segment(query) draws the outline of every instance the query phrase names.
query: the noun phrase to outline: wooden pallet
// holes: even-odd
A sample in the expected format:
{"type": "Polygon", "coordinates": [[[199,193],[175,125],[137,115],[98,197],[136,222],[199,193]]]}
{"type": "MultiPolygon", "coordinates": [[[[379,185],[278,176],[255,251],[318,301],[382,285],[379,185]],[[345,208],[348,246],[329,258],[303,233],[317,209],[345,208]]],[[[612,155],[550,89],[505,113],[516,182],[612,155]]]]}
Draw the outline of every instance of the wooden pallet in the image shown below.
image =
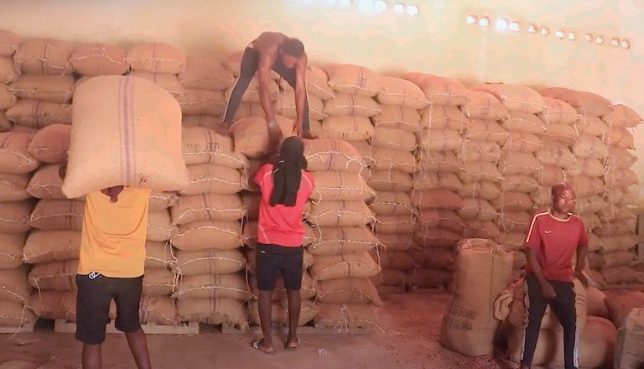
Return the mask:
{"type": "Polygon", "coordinates": [[[33,333],[34,329],[35,323],[26,323],[19,327],[4,327],[0,326],[0,334],[10,334],[29,333],[33,333]]]}
{"type": "MultiPolygon", "coordinates": [[[[190,323],[173,326],[159,325],[150,323],[148,324],[143,324],[142,328],[145,333],[151,335],[194,335],[199,334],[199,325],[195,323],[190,323]]],[[[60,319],[55,321],[54,330],[55,332],[64,333],[75,333],[76,329],[76,325],[74,322],[70,322],[60,319]]],[[[115,322],[111,321],[106,327],[106,333],[112,334],[115,333],[123,333],[115,328],[115,322]]]]}

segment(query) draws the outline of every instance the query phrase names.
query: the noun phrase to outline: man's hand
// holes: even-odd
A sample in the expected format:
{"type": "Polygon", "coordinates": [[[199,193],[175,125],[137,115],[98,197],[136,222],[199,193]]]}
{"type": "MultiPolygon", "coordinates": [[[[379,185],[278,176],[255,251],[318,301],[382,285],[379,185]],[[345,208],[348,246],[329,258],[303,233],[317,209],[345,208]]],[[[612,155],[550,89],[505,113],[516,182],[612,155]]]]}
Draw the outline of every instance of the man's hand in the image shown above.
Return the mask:
{"type": "Polygon", "coordinates": [[[586,288],[588,287],[588,280],[582,270],[575,270],[575,274],[574,274],[577,279],[579,279],[583,286],[586,288]]]}
{"type": "Polygon", "coordinates": [[[552,299],[556,298],[556,293],[552,285],[547,281],[543,281],[541,284],[541,291],[543,295],[546,299],[552,299]]]}
{"type": "Polygon", "coordinates": [[[122,191],[124,187],[122,186],[116,186],[112,187],[101,190],[102,193],[107,196],[110,197],[110,201],[114,203],[118,201],[118,197],[119,195],[122,191]]]}

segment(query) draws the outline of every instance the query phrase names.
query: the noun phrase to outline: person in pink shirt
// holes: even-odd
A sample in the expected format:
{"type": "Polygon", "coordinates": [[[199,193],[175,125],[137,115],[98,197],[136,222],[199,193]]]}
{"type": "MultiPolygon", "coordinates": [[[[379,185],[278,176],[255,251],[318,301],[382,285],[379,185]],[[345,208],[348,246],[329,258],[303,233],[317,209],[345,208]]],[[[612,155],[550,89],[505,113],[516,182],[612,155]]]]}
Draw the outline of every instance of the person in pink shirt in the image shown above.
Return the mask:
{"type": "Polygon", "coordinates": [[[256,275],[259,294],[259,312],[263,338],[252,343],[255,349],[268,353],[274,353],[271,332],[271,300],[277,277],[281,274],[287,291],[288,302],[289,332],[284,347],[291,350],[297,348],[299,342],[296,331],[298,324],[301,305],[300,291],[303,272],[303,242],[305,231],[302,219],[304,208],[314,188],[313,176],[305,170],[307,164],[304,155],[303,141],[297,137],[288,137],[283,142],[278,156],[274,163],[264,164],[257,172],[254,179],[261,191],[261,199],[259,213],[256,266],[256,275]]]}

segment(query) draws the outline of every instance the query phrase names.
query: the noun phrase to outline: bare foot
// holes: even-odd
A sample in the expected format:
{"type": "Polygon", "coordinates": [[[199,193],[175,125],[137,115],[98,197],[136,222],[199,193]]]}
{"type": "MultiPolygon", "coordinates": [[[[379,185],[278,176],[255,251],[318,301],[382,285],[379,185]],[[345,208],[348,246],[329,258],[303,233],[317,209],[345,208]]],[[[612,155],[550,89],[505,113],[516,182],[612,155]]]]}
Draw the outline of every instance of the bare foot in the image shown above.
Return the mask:
{"type": "Polygon", "coordinates": [[[252,342],[251,346],[255,349],[262,352],[269,354],[271,354],[275,352],[274,347],[271,345],[267,345],[264,340],[263,337],[262,339],[256,340],[252,342]]]}
{"type": "Polygon", "coordinates": [[[305,139],[315,139],[319,138],[315,135],[309,130],[309,131],[304,132],[301,137],[305,139]]]}
{"type": "Polygon", "coordinates": [[[300,341],[297,337],[293,337],[289,336],[286,341],[284,347],[285,349],[290,350],[296,350],[300,343],[300,341]]]}
{"type": "Polygon", "coordinates": [[[231,126],[223,122],[219,124],[214,128],[216,133],[225,136],[229,136],[231,132],[229,128],[231,126]]]}

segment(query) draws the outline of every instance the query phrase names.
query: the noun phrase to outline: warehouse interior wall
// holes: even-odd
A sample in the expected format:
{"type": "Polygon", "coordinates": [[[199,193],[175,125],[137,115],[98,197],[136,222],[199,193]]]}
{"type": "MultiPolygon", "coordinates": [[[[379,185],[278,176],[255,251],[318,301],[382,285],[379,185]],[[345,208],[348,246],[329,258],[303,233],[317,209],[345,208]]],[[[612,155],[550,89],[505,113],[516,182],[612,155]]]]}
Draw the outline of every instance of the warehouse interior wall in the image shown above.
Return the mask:
{"type": "MultiPolygon", "coordinates": [[[[535,87],[558,86],[595,92],[617,103],[623,103],[644,114],[644,0],[488,0],[484,2],[473,0],[406,0],[402,2],[419,6],[417,16],[398,15],[391,9],[394,1],[388,0],[389,9],[377,15],[360,9],[361,0],[353,0],[351,6],[341,6],[338,1],[316,0],[34,0],[27,1],[0,0],[0,28],[11,30],[25,37],[52,37],[77,42],[107,42],[125,46],[144,41],[165,42],[183,49],[190,55],[218,55],[223,59],[232,52],[241,50],[259,33],[266,30],[279,31],[299,38],[305,43],[311,62],[319,66],[328,63],[349,63],[367,66],[378,72],[395,74],[408,71],[421,71],[460,79],[467,84],[486,82],[520,83],[535,87]],[[520,32],[499,31],[493,26],[496,16],[519,21],[523,27],[520,32]],[[465,24],[467,14],[486,15],[492,19],[492,25],[486,28],[465,24]],[[530,23],[550,28],[550,35],[530,34],[525,30],[530,23]],[[554,34],[557,29],[576,32],[577,40],[558,39],[554,34]],[[629,49],[611,46],[612,37],[627,38],[631,45],[629,49]],[[586,32],[604,37],[605,43],[600,45],[583,40],[586,32]]],[[[640,178],[640,199],[644,203],[644,126],[634,132],[639,161],[634,168],[640,178]]]]}

